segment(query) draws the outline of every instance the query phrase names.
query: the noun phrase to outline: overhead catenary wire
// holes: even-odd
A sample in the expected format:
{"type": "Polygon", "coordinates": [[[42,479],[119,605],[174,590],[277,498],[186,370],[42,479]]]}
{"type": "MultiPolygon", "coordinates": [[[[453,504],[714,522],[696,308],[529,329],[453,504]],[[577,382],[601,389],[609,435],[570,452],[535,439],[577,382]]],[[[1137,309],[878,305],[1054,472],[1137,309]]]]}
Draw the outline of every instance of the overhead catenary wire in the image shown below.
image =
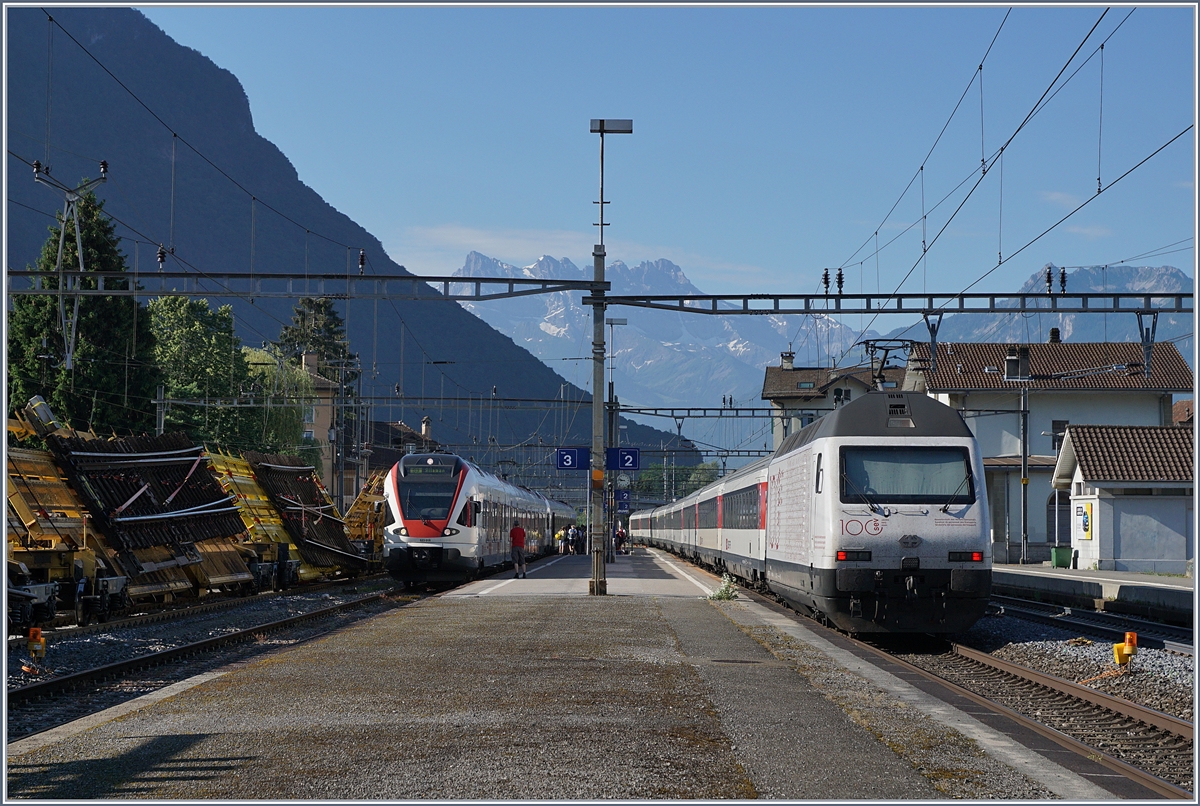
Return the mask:
{"type": "MultiPolygon", "coordinates": [[[[1058,84],[1059,80],[1093,34],[1109,9],[1106,9],[1093,25],[1025,117],[1004,142],[992,157],[993,164],[1033,118],[1062,87],[1058,84]]],[[[897,285],[892,294],[896,294],[923,259],[925,249],[930,248],[939,240],[977,189],[985,176],[977,167],[972,171],[971,176],[979,173],[979,177],[927,246],[897,285]]],[[[964,292],[980,282],[1003,264],[1023,251],[1076,212],[1096,197],[1093,196],[1034,239],[1030,241],[965,288],[964,292]]],[[[1191,128],[1189,126],[1113,182],[1110,186],[1143,164],[1191,128]]],[[[868,324],[868,328],[878,317],[878,312],[868,324]]],[[[1108,35],[1110,39],[1115,30],[1108,35]]],[[[1077,68],[1072,77],[1079,72],[1077,68]]],[[[1121,23],[1128,19],[1128,15],[1121,23]]]]}

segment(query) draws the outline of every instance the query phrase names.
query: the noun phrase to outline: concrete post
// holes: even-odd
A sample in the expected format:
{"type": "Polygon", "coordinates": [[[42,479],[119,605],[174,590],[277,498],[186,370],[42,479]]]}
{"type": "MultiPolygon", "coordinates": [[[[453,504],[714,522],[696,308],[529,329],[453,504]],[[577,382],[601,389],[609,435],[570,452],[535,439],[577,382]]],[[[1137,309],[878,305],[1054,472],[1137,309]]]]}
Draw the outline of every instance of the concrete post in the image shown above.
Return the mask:
{"type": "Polygon", "coordinates": [[[605,457],[604,424],[604,377],[605,349],[604,323],[605,309],[604,299],[605,293],[599,285],[604,282],[605,268],[605,250],[602,243],[594,246],[594,277],[597,287],[593,292],[593,352],[592,419],[591,476],[590,494],[591,510],[590,529],[591,533],[590,548],[592,556],[592,578],[589,584],[589,595],[606,595],[606,577],[604,561],[605,535],[604,499],[605,457]]]}

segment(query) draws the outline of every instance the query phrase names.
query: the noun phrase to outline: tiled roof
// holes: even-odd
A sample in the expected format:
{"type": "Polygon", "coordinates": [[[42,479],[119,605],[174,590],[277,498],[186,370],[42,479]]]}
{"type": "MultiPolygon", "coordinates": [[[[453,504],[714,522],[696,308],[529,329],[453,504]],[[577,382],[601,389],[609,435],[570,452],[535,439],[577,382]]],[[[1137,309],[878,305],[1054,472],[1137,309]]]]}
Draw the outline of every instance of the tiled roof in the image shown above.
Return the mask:
{"type": "Polygon", "coordinates": [[[1173,403],[1172,420],[1175,425],[1190,425],[1194,423],[1194,400],[1184,400],[1173,403]]]}
{"type": "Polygon", "coordinates": [[[1152,345],[1151,378],[1144,377],[1142,345],[1132,342],[1073,343],[1068,342],[1021,345],[1002,343],[939,343],[937,347],[937,373],[929,372],[929,343],[915,343],[909,358],[908,369],[924,376],[926,388],[932,392],[1001,390],[1027,388],[1034,390],[1116,390],[1186,393],[1194,390],[1194,374],[1172,342],[1162,342],[1152,345]],[[1028,347],[1030,380],[1006,381],[1004,374],[1006,356],[1012,347],[1028,347]],[[1111,369],[1122,364],[1126,369],[1111,369]]]}
{"type": "Polygon", "coordinates": [[[1192,482],[1193,478],[1193,429],[1170,426],[1136,426],[1068,425],[1066,438],[1086,481],[1192,482]]]}
{"type": "MultiPolygon", "coordinates": [[[[985,468],[1020,468],[1022,463],[1020,456],[999,456],[997,457],[984,457],[983,462],[985,468]]],[[[1030,455],[1027,460],[1030,468],[1053,468],[1056,464],[1056,456],[1030,455]]]]}
{"type": "MultiPolygon", "coordinates": [[[[766,366],[762,400],[794,400],[801,401],[825,398],[829,389],[839,381],[849,379],[854,381],[863,389],[873,388],[870,367],[823,368],[801,367],[787,370],[779,366],[766,366]]],[[[898,390],[903,382],[905,369],[899,368],[889,368],[884,370],[886,380],[895,382],[898,390]]]]}

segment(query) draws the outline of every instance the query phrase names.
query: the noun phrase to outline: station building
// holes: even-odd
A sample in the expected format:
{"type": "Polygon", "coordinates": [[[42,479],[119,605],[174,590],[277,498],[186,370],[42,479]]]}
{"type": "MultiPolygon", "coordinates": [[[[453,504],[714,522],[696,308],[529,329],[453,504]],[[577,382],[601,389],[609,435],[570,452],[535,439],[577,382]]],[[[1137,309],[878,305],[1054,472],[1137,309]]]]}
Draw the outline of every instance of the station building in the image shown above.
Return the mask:
{"type": "Polygon", "coordinates": [[[1193,510],[1194,506],[1193,433],[1191,427],[1167,426],[1068,425],[1051,484],[1069,496],[1071,545],[1078,553],[1078,567],[1085,569],[1192,575],[1194,564],[1193,510]]]}

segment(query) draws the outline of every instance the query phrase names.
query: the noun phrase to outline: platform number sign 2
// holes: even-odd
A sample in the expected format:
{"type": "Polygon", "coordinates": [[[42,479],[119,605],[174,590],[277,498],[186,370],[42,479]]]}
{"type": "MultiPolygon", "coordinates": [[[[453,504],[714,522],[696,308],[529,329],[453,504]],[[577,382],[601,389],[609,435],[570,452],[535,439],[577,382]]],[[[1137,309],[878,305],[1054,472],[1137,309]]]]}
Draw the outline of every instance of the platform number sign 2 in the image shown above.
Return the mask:
{"type": "Polygon", "coordinates": [[[633,471],[640,470],[640,450],[636,448],[607,448],[606,465],[607,470],[633,471]]]}

